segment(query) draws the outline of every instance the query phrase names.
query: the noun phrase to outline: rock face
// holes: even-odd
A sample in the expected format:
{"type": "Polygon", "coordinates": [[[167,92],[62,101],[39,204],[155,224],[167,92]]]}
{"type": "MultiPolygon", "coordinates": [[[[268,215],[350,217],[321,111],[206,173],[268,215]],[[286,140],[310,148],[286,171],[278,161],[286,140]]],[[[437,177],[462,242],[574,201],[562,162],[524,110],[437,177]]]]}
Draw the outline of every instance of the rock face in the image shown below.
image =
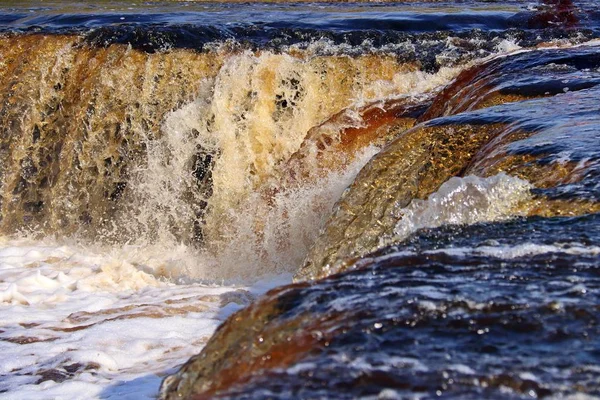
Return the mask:
{"type": "Polygon", "coordinates": [[[200,354],[186,363],[178,373],[166,379],[161,390],[161,399],[224,397],[241,398],[331,397],[348,398],[359,395],[382,395],[381,387],[403,394],[447,392],[462,396],[498,396],[506,386],[518,394],[544,395],[577,391],[599,393],[591,371],[579,366],[589,353],[582,347],[578,350],[577,337],[597,331],[597,301],[597,255],[582,256],[582,277],[593,290],[585,306],[566,309],[558,292],[542,300],[535,293],[551,293],[546,282],[563,279],[573,258],[568,251],[559,255],[521,256],[508,261],[500,256],[483,256],[476,251],[444,254],[443,248],[455,242],[473,248],[490,245],[517,245],[523,241],[597,241],[584,231],[596,222],[600,195],[600,158],[598,100],[600,93],[600,52],[594,47],[563,50],[539,50],[496,59],[466,71],[434,100],[430,108],[420,117],[423,122],[399,135],[365,167],[338,203],[322,235],[295,278],[299,280],[326,278],[312,283],[300,283],[274,290],[256,303],[232,316],[217,332],[200,354]],[[416,199],[426,199],[451,177],[475,174],[487,178],[502,172],[529,180],[535,187],[532,198],[517,205],[513,213],[525,216],[588,216],[561,220],[527,218],[511,222],[427,230],[404,241],[394,237],[394,228],[406,206],[416,199]],[[552,343],[562,326],[572,326],[562,337],[570,355],[564,367],[574,372],[561,386],[540,367],[534,380],[512,370],[526,370],[523,353],[539,355],[541,366],[557,362],[546,348],[521,341],[522,334],[536,332],[542,343],[552,343]],[[528,270],[548,267],[546,279],[532,278],[528,270]],[[482,292],[469,284],[483,278],[490,286],[482,292]],[[429,365],[419,362],[419,354],[428,354],[429,365]],[[479,275],[471,268],[489,267],[479,275]],[[495,353],[506,357],[497,365],[495,353]],[[506,280],[506,267],[514,278],[506,280]]]}

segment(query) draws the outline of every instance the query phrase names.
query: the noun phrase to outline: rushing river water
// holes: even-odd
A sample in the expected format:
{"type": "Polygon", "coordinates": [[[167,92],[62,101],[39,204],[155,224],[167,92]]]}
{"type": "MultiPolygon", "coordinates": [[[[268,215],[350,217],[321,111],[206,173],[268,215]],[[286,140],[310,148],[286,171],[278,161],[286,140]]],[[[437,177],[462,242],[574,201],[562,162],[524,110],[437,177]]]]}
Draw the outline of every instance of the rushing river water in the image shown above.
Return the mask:
{"type": "Polygon", "coordinates": [[[600,10],[595,1],[432,1],[388,3],[226,3],[98,0],[94,1],[0,1],[0,399],[272,398],[597,398],[600,394],[600,10]]]}

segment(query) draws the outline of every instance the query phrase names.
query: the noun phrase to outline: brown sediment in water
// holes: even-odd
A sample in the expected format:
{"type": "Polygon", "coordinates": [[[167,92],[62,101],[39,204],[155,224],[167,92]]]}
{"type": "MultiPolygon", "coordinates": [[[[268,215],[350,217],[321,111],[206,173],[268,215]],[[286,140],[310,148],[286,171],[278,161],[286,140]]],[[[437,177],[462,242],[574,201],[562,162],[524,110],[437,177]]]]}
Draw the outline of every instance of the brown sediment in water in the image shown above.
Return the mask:
{"type": "Polygon", "coordinates": [[[324,232],[307,257],[305,264],[296,275],[295,279],[316,279],[344,270],[344,261],[370,253],[378,248],[380,238],[390,233],[397,219],[394,214],[395,211],[406,206],[414,199],[424,199],[436,190],[451,177],[460,175],[479,148],[501,132],[505,125],[495,124],[485,126],[464,124],[464,125],[418,126],[402,134],[380,153],[363,169],[349,189],[339,201],[325,228],[324,232]]]}
{"type": "MultiPolygon", "coordinates": [[[[79,235],[112,241],[129,240],[131,236],[155,238],[166,233],[181,242],[191,243],[208,234],[216,238],[223,236],[223,226],[231,226],[230,211],[251,192],[268,180],[301,146],[308,131],[352,104],[354,98],[371,99],[388,96],[393,89],[384,84],[399,74],[415,72],[417,65],[398,62],[394,57],[365,54],[361,56],[310,56],[298,50],[296,55],[222,50],[197,51],[182,49],[146,53],[121,44],[98,47],[89,44],[79,35],[9,35],[0,39],[0,54],[5,68],[0,68],[0,143],[2,232],[9,234],[22,230],[39,234],[79,235]],[[183,126],[170,127],[168,118],[175,111],[183,112],[187,106],[191,114],[177,116],[183,126]],[[186,160],[177,160],[179,147],[188,146],[186,160]],[[165,171],[150,170],[151,162],[165,171]],[[214,222],[207,223],[206,207],[214,222]],[[167,174],[178,174],[179,184],[167,174]],[[152,160],[153,152],[163,159],[152,160]],[[162,172],[164,179],[153,181],[162,172]]],[[[343,140],[349,154],[367,141],[343,140]]],[[[342,137],[358,137],[356,132],[342,137]]]]}
{"type": "Polygon", "coordinates": [[[39,35],[23,35],[0,39],[0,51],[4,63],[9,66],[0,74],[0,111],[2,183],[2,231],[11,232],[21,229],[70,234],[86,225],[97,228],[114,216],[116,203],[126,188],[129,174],[128,167],[144,154],[145,138],[160,136],[160,124],[170,110],[192,100],[197,91],[198,81],[216,74],[221,61],[218,56],[178,50],[167,53],[146,54],[121,45],[98,48],[85,46],[79,36],[39,35]]]}

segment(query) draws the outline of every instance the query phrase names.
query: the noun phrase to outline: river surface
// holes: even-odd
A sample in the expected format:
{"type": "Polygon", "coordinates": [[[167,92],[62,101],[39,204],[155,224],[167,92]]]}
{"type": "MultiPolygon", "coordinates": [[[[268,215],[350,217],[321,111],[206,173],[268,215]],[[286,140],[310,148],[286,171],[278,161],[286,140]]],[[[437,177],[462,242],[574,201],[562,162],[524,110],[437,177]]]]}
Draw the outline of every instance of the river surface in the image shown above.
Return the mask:
{"type": "Polygon", "coordinates": [[[0,390],[1,399],[306,398],[549,398],[594,399],[600,394],[600,6],[592,0],[383,2],[379,3],[243,3],[99,0],[95,1],[0,1],[0,390]]]}

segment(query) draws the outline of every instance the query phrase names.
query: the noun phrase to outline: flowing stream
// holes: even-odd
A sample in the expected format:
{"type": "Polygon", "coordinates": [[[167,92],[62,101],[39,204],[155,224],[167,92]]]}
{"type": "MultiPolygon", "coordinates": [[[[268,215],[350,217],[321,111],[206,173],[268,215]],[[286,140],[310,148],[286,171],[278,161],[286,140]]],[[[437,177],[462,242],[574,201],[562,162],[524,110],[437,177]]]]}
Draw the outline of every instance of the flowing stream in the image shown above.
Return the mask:
{"type": "Polygon", "coordinates": [[[600,395],[600,8],[595,1],[425,1],[390,3],[211,3],[188,1],[1,1],[0,5],[0,353],[0,399],[273,398],[525,398],[538,397],[592,399],[600,395]]]}

